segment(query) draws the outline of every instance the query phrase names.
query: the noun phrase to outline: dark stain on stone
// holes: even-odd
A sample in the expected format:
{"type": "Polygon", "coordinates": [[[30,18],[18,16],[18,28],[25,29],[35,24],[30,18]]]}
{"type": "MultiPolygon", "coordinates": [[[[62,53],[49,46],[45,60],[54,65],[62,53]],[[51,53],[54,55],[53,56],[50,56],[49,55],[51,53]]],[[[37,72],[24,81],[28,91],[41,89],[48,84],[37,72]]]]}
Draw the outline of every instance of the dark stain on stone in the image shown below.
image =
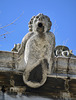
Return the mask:
{"type": "Polygon", "coordinates": [[[47,69],[49,69],[49,64],[47,60],[48,59],[44,59],[44,61],[46,65],[47,69]]]}
{"type": "Polygon", "coordinates": [[[29,78],[28,76],[28,81],[35,82],[41,82],[42,78],[42,65],[40,64],[36,66],[30,73],[29,78]]]}

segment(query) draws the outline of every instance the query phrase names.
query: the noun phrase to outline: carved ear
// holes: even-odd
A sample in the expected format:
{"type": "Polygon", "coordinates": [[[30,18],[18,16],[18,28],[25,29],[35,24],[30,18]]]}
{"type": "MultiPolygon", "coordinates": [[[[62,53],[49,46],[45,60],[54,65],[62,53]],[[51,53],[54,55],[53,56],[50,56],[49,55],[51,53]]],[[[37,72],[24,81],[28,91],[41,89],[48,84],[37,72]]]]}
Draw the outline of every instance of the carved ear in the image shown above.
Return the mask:
{"type": "Polygon", "coordinates": [[[23,75],[23,79],[25,84],[26,84],[30,87],[35,88],[37,88],[43,85],[45,82],[47,78],[47,69],[48,65],[47,60],[42,60],[37,66],[33,66],[35,67],[30,71],[30,68],[27,72],[27,68],[25,71],[23,75]]]}

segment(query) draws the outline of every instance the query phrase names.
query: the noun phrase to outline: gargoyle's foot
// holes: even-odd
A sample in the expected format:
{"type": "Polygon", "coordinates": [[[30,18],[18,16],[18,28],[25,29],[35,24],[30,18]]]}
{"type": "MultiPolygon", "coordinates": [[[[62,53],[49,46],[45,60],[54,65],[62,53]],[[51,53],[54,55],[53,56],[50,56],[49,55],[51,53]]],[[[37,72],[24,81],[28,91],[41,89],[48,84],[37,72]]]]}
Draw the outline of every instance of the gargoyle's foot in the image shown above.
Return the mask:
{"type": "Polygon", "coordinates": [[[26,69],[23,75],[23,77],[24,83],[28,85],[28,86],[33,88],[37,88],[43,85],[45,82],[47,78],[47,70],[48,64],[46,59],[42,60],[36,67],[35,65],[31,71],[30,69],[28,70],[26,69]]]}

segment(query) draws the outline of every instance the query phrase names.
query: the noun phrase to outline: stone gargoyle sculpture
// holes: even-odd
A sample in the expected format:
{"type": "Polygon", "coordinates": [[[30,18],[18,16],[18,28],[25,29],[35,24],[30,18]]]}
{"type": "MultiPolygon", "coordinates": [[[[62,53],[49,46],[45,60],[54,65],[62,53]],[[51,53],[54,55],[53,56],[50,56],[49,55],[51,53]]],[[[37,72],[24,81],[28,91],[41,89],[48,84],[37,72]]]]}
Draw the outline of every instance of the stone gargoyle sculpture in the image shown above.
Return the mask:
{"type": "Polygon", "coordinates": [[[41,14],[36,15],[38,16],[33,16],[30,21],[29,24],[29,33],[26,34],[23,39],[21,44],[21,48],[18,50],[18,54],[21,55],[23,54],[24,55],[23,57],[25,64],[24,63],[25,70],[23,74],[23,77],[24,83],[33,88],[37,88],[41,86],[45,83],[47,78],[47,74],[50,74],[51,73],[51,69],[52,67],[54,54],[55,42],[55,38],[53,33],[51,32],[50,31],[52,24],[52,22],[51,22],[49,17],[40,13],[41,14]]]}

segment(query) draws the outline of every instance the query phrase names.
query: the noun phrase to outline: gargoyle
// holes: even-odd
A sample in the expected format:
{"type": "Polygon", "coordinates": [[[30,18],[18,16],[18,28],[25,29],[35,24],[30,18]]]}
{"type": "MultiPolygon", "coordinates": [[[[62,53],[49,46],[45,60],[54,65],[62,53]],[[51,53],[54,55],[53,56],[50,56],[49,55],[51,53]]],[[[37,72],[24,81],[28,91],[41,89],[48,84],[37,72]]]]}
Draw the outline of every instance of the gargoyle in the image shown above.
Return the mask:
{"type": "Polygon", "coordinates": [[[52,24],[52,22],[51,22],[49,17],[45,15],[41,14],[36,15],[38,16],[33,16],[30,21],[29,24],[29,33],[26,34],[23,39],[21,44],[21,48],[19,49],[18,54],[20,55],[24,54],[24,58],[23,58],[25,62],[25,70],[23,76],[24,83],[33,88],[37,88],[43,85],[45,82],[47,78],[47,74],[50,74],[51,72],[53,61],[54,54],[55,42],[55,38],[53,33],[51,32],[50,31],[52,24]]]}

